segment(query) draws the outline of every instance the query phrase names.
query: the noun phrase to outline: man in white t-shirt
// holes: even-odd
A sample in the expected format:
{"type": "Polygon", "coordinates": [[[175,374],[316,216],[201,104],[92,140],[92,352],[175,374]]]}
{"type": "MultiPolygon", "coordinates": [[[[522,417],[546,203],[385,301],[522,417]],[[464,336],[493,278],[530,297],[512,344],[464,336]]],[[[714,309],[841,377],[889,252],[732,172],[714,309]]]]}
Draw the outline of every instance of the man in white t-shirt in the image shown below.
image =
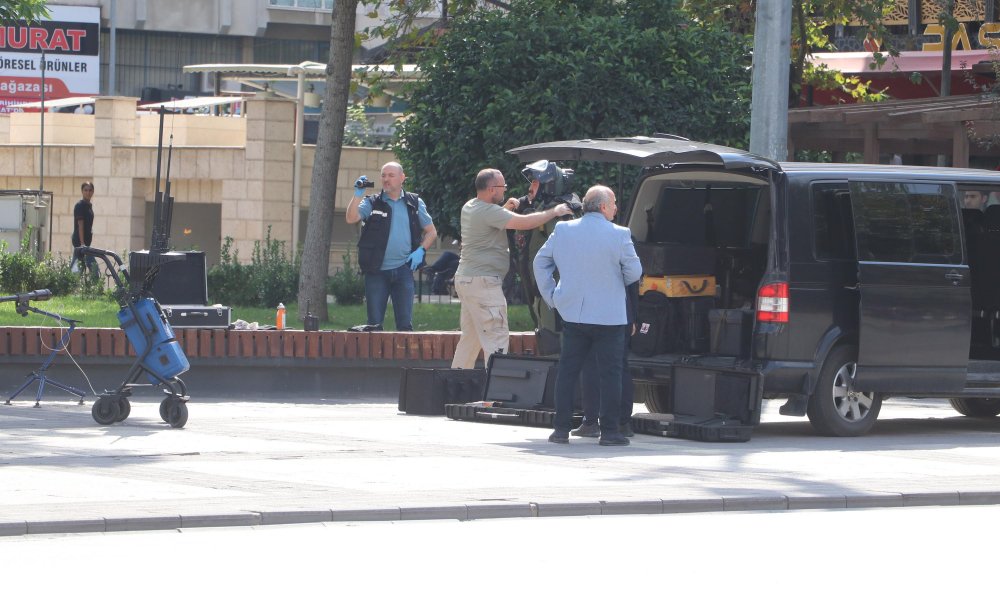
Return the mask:
{"type": "MultiPolygon", "coordinates": [[[[461,338],[456,348],[452,368],[470,369],[474,367],[480,351],[484,352],[484,358],[497,351],[508,352],[509,332],[506,300],[502,290],[502,281],[510,266],[507,230],[528,230],[538,227],[555,218],[571,214],[571,209],[562,203],[550,209],[530,214],[517,214],[513,211],[519,207],[519,200],[515,198],[504,201],[507,186],[503,174],[497,169],[482,169],[475,179],[476,195],[463,206],[460,219],[462,238],[461,258],[454,279],[455,290],[461,302],[461,338]]],[[[540,184],[536,181],[531,184],[528,200],[532,200],[540,184]]]]}

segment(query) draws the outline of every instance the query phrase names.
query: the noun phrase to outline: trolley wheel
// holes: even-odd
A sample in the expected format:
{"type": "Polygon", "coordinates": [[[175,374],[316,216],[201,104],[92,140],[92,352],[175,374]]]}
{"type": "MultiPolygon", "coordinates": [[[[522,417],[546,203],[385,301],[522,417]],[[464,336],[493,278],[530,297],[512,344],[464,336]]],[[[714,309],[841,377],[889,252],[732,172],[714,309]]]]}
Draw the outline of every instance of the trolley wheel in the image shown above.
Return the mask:
{"type": "Polygon", "coordinates": [[[168,396],[162,400],[159,407],[159,414],[161,418],[164,422],[169,422],[168,414],[171,403],[176,400],[173,396],[168,396]]]}
{"type": "Polygon", "coordinates": [[[165,420],[172,428],[182,428],[186,423],[188,419],[188,410],[186,404],[186,402],[178,399],[172,399],[169,404],[167,410],[167,416],[165,420]]]}
{"type": "Polygon", "coordinates": [[[129,400],[125,396],[121,396],[117,398],[118,404],[119,414],[116,421],[121,422],[128,418],[130,414],[131,408],[129,400]]]}
{"type": "Polygon", "coordinates": [[[96,400],[92,407],[92,416],[95,421],[102,425],[109,425],[118,421],[120,409],[118,398],[101,397],[96,400]]]}

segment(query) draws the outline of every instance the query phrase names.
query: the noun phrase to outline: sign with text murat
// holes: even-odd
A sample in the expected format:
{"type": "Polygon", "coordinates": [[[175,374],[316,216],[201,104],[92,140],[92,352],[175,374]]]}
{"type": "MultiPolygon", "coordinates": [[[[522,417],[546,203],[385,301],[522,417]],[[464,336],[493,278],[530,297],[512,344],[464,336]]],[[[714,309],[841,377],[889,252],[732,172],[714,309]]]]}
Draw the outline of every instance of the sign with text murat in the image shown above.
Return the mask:
{"type": "Polygon", "coordinates": [[[0,111],[6,111],[8,105],[41,100],[43,80],[42,75],[44,58],[45,100],[98,94],[100,85],[99,60],[100,25],[100,7],[48,5],[50,17],[36,22],[16,22],[0,25],[0,111]]]}

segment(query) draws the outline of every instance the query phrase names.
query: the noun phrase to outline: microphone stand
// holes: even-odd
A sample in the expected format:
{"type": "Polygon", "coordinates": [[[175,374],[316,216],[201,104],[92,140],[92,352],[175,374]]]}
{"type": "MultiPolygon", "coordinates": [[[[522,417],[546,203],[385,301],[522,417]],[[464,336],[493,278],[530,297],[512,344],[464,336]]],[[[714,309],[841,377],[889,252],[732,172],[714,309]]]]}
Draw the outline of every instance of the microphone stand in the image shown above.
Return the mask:
{"type": "Polygon", "coordinates": [[[51,349],[47,358],[39,369],[31,372],[23,384],[6,400],[5,405],[11,405],[11,401],[27,388],[33,382],[38,381],[39,385],[36,394],[35,408],[40,408],[40,400],[46,384],[50,384],[67,392],[79,398],[79,406],[84,404],[83,398],[87,393],[74,387],[55,380],[47,375],[47,371],[58,353],[67,347],[71,336],[76,326],[81,321],[72,319],[31,306],[28,298],[21,298],[16,301],[16,312],[25,317],[29,311],[46,316],[61,322],[69,322],[69,327],[63,334],[59,342],[51,349]]]}

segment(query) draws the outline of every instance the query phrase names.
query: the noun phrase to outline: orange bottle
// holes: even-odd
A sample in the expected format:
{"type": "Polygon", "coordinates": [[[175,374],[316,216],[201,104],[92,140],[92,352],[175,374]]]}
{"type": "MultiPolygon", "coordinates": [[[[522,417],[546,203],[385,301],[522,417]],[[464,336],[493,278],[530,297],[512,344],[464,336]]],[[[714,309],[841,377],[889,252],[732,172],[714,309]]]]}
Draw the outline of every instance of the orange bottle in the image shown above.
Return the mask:
{"type": "Polygon", "coordinates": [[[279,303],[277,307],[276,320],[276,329],[281,330],[285,329],[286,317],[286,309],[283,303],[279,303]]]}

